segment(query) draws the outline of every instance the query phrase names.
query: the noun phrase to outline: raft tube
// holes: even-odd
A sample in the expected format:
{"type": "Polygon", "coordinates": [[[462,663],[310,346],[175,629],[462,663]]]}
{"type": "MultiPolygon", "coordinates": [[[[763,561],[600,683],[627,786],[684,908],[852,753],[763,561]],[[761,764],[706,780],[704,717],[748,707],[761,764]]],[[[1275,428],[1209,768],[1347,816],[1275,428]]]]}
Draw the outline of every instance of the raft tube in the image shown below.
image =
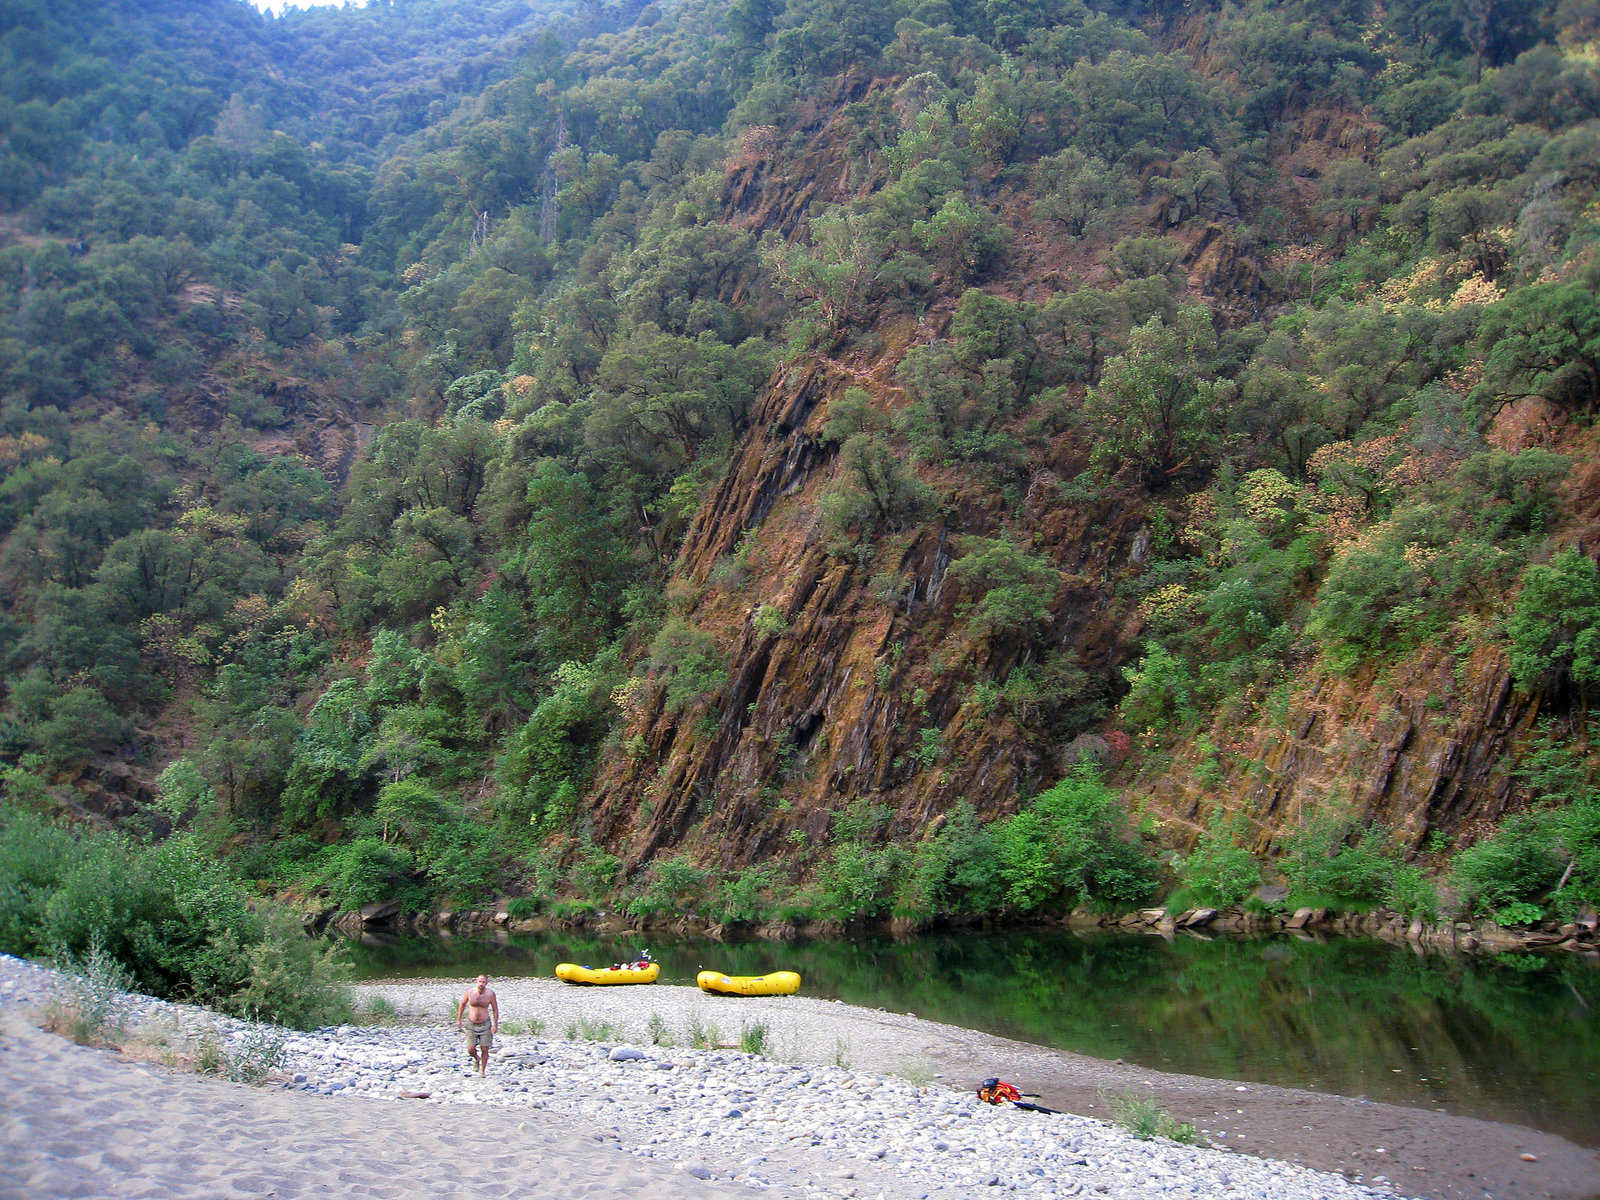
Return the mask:
{"type": "Polygon", "coordinates": [[[656,982],[661,968],[654,962],[644,967],[623,967],[593,968],[571,963],[560,963],[554,968],[557,978],[571,984],[599,985],[646,984],[656,982]]]}
{"type": "Polygon", "coordinates": [[[699,972],[696,982],[703,991],[734,995],[755,996],[792,994],[798,991],[801,981],[800,975],[792,971],[777,971],[761,976],[730,976],[720,972],[707,970],[699,972]]]}

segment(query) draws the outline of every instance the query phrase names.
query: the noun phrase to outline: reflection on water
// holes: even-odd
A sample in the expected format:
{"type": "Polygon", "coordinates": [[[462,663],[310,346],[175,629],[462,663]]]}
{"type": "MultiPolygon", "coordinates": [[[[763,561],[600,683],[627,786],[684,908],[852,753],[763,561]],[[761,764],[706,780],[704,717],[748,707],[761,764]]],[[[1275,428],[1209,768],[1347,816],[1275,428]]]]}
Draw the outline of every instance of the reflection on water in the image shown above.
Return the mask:
{"type": "Polygon", "coordinates": [[[1600,970],[1564,956],[1472,958],[1360,940],[1161,938],[1043,931],[1009,931],[787,944],[644,937],[608,938],[555,934],[500,934],[473,939],[415,936],[350,944],[357,978],[396,976],[547,975],[560,960],[608,966],[648,947],[663,966],[663,982],[690,983],[702,967],[753,975],[780,968],[801,971],[806,994],[902,1012],[1058,1048],[1174,1071],[1308,1088],[1533,1125],[1587,1145],[1600,1144],[1593,1116],[1600,1090],[1600,970]]]}

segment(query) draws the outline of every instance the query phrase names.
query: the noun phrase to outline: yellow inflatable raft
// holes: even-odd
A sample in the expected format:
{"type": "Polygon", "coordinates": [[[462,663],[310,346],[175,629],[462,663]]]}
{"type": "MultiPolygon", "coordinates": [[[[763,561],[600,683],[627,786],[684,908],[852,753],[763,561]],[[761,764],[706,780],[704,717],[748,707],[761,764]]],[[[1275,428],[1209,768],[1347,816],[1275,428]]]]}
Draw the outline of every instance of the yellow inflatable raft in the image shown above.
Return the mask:
{"type": "Polygon", "coordinates": [[[703,991],[734,995],[755,996],[792,994],[798,991],[801,981],[800,975],[792,971],[779,971],[760,976],[729,976],[720,972],[706,970],[697,975],[698,985],[703,991]]]}
{"type": "Polygon", "coordinates": [[[594,985],[643,984],[656,982],[660,972],[660,966],[653,962],[643,967],[621,967],[593,968],[571,963],[559,963],[555,969],[555,976],[568,983],[594,985]]]}

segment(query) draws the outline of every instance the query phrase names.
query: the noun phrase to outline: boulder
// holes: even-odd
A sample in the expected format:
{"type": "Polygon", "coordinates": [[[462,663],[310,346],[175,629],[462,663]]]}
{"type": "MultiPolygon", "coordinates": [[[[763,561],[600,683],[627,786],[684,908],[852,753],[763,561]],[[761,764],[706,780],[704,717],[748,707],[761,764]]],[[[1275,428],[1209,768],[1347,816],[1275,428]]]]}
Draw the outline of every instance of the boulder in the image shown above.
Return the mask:
{"type": "Polygon", "coordinates": [[[1294,914],[1286,921],[1285,928],[1292,930],[1302,930],[1313,920],[1313,909],[1305,906],[1296,910],[1294,914]]]}
{"type": "Polygon", "coordinates": [[[1140,911],[1139,915],[1145,924],[1149,924],[1153,925],[1159,923],[1167,916],[1165,908],[1153,908],[1140,911]]]}
{"type": "Polygon", "coordinates": [[[1271,905],[1280,904],[1286,900],[1289,894],[1289,888],[1285,885],[1264,885],[1257,888],[1253,896],[1264,904],[1271,905]]]}
{"type": "Polygon", "coordinates": [[[318,910],[305,913],[303,919],[303,925],[306,931],[311,934],[319,934],[325,931],[338,914],[338,908],[330,906],[318,910]]]}
{"type": "Polygon", "coordinates": [[[347,936],[360,936],[362,929],[362,919],[359,912],[352,911],[341,913],[330,922],[330,927],[347,936]]]}
{"type": "Polygon", "coordinates": [[[399,901],[392,900],[364,905],[359,910],[360,920],[363,925],[391,925],[400,914],[401,906],[399,901]]]}
{"type": "Polygon", "coordinates": [[[1182,927],[1192,929],[1204,927],[1216,919],[1218,915],[1218,910],[1214,908],[1199,908],[1189,914],[1179,922],[1182,927]]]}

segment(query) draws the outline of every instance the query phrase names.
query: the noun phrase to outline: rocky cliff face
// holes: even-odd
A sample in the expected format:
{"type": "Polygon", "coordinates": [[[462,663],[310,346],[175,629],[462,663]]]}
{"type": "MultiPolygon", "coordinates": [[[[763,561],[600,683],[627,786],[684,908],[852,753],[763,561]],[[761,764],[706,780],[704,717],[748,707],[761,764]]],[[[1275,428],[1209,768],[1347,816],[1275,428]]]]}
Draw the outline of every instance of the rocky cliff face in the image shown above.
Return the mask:
{"type": "MultiPolygon", "coordinates": [[[[775,374],[723,479],[699,512],[675,568],[674,606],[696,626],[714,634],[728,669],[721,691],[674,713],[661,686],[641,686],[622,752],[609,757],[588,799],[598,840],[621,851],[631,868],[679,849],[726,869],[787,855],[826,838],[835,812],[860,800],[890,810],[887,837],[916,841],[959,799],[995,817],[1057,780],[1084,747],[1099,753],[1134,806],[1156,820],[1172,846],[1187,847],[1218,808],[1249,815],[1257,851],[1269,856],[1308,811],[1330,805],[1398,831],[1419,854],[1430,829],[1468,842],[1520,799],[1514,777],[1515,751],[1537,717],[1532,702],[1516,695],[1500,652],[1435,650],[1347,677],[1306,662],[1287,697],[1210,730],[1157,759],[1135,756],[1124,769],[1105,739],[1125,664],[1135,657],[1142,620],[1118,587],[1146,563],[1158,499],[1131,492],[1073,504],[1057,485],[1087,469],[1085,448],[1065,435],[1033,457],[1022,488],[921,469],[943,499],[942,519],[876,541],[871,557],[828,552],[819,501],[840,476],[839,448],[822,433],[829,407],[849,388],[863,388],[885,414],[906,403],[894,373],[908,348],[942,335],[955,308],[948,294],[919,318],[884,313],[871,331],[838,351],[801,356],[775,374]],[[969,618],[971,600],[947,574],[955,536],[996,536],[1005,524],[1029,530],[1061,576],[1049,626],[1029,638],[984,636],[969,618]],[[1013,673],[1048,657],[1073,680],[1038,702],[993,699],[1013,673]]],[[[870,95],[872,84],[859,80],[799,118],[805,148],[784,159],[789,130],[754,139],[730,165],[723,200],[731,223],[792,237],[811,203],[848,201],[853,182],[837,165],[842,103],[870,95]]],[[[1233,231],[1208,225],[1178,232],[1190,296],[1207,299],[1227,319],[1251,319],[1290,295],[1233,231]]],[[[1007,278],[987,289],[1012,297],[1037,297],[1104,272],[1088,257],[1067,266],[1030,244],[1020,223],[1007,278]]],[[[1282,164],[1313,164],[1375,146],[1376,132],[1360,119],[1311,115],[1279,151],[1282,164]]],[[[1593,537],[1600,481],[1587,466],[1571,482],[1572,538],[1593,537]]],[[[1573,434],[1536,421],[1508,436],[1572,450],[1573,434]]],[[[1163,214],[1152,212],[1150,233],[1163,232],[1163,214]]]]}
{"type": "Polygon", "coordinates": [[[1372,820],[1401,835],[1415,851],[1433,829],[1454,837],[1498,818],[1513,800],[1512,751],[1531,728],[1535,706],[1514,693],[1503,655],[1484,650],[1462,659],[1435,649],[1383,672],[1366,671],[1348,679],[1317,672],[1291,696],[1274,718],[1214,738],[1215,756],[1190,742],[1169,769],[1134,781],[1134,791],[1148,790],[1150,812],[1169,823],[1172,840],[1182,845],[1218,810],[1245,813],[1251,819],[1256,852],[1270,854],[1305,815],[1335,806],[1362,822],[1372,820]]]}
{"type": "MultiPolygon", "coordinates": [[[[728,686],[704,705],[673,715],[659,693],[630,729],[633,755],[612,761],[594,797],[602,838],[627,845],[636,860],[648,859],[687,839],[730,865],[770,858],[800,829],[810,841],[826,835],[830,811],[862,797],[893,809],[893,835],[911,838],[959,797],[988,812],[1002,811],[1060,774],[1059,750],[1040,734],[1041,716],[987,709],[973,695],[977,682],[1002,680],[1041,651],[1033,640],[972,636],[960,611],[963,596],[948,576],[950,522],[928,525],[878,545],[883,557],[867,563],[830,555],[824,547],[817,502],[838,469],[836,450],[819,433],[829,396],[877,379],[832,363],[799,363],[774,382],[739,458],[697,520],[678,564],[678,576],[697,596],[687,612],[699,627],[716,631],[728,662],[728,686]],[[786,629],[764,632],[753,619],[762,604],[781,612],[786,629]],[[709,582],[730,573],[745,576],[734,586],[709,582]],[[717,567],[741,558],[731,572],[717,567]]],[[[1106,583],[1148,551],[1149,534],[1134,510],[1103,512],[1033,503],[1051,488],[1030,487],[1027,516],[1053,554],[1064,580],[1049,640],[1081,663],[1086,677],[1103,677],[1127,657],[1133,632],[1106,583]]],[[[997,499],[978,495],[957,497],[964,531],[981,530],[997,499]]],[[[1055,477],[1041,466],[1034,482],[1055,477]]]]}

